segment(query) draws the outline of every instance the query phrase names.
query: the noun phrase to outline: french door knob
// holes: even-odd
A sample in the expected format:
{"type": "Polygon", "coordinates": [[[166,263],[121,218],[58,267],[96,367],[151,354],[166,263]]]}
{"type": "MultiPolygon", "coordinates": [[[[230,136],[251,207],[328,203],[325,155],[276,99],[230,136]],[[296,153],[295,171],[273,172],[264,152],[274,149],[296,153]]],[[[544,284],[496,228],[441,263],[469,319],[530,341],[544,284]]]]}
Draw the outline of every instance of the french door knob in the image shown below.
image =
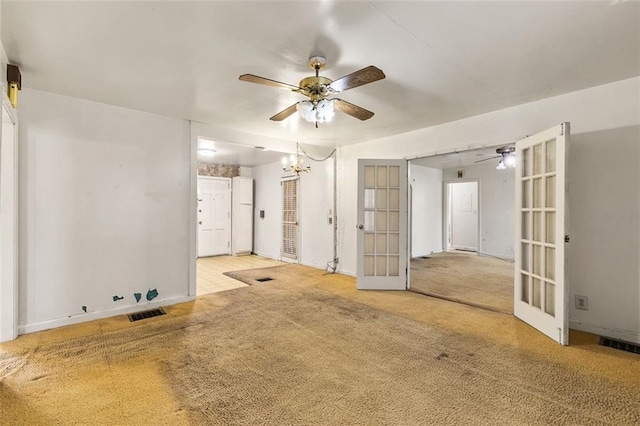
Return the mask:
{"type": "Polygon", "coordinates": [[[365,227],[361,224],[360,224],[356,227],[361,230],[365,227]]]}
{"type": "Polygon", "coordinates": [[[202,221],[197,222],[201,225],[202,225],[202,221]]]}

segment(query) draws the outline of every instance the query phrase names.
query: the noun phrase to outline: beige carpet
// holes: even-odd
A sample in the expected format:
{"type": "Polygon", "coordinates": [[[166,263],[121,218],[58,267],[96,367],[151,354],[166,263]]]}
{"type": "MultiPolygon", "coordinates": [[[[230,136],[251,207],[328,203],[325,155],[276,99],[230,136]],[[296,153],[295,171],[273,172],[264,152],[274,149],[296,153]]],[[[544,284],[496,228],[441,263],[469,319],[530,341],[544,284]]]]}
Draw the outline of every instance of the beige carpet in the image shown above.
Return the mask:
{"type": "Polygon", "coordinates": [[[478,255],[474,253],[454,252],[444,252],[431,255],[426,259],[420,258],[411,258],[410,269],[411,289],[418,292],[505,313],[513,313],[513,263],[492,257],[478,255]]]}
{"type": "Polygon", "coordinates": [[[123,316],[24,336],[13,342],[0,344],[0,423],[10,425],[132,424],[281,425],[570,424],[638,424],[640,420],[640,357],[595,345],[588,337],[571,335],[573,347],[561,347],[510,316],[471,308],[406,292],[354,291],[354,279],[295,265],[244,272],[244,278],[267,272],[273,281],[200,297],[197,301],[166,308],[168,315],[131,323],[123,316]]]}

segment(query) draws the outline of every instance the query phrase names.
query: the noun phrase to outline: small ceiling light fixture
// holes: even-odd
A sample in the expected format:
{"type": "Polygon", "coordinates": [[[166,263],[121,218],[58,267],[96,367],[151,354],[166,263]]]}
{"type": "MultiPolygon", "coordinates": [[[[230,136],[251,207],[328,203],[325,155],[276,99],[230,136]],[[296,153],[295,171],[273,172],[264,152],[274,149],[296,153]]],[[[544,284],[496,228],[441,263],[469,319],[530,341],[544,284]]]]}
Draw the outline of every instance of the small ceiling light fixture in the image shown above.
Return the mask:
{"type": "Polygon", "coordinates": [[[198,154],[200,154],[204,156],[214,156],[217,151],[214,149],[210,147],[199,147],[198,150],[198,154]]]}
{"type": "Polygon", "coordinates": [[[296,176],[303,172],[306,173],[310,173],[311,169],[310,165],[303,166],[304,161],[303,157],[299,153],[299,144],[296,144],[296,153],[294,156],[293,154],[288,157],[283,157],[282,161],[283,167],[283,172],[293,172],[296,176]]]}
{"type": "Polygon", "coordinates": [[[515,147],[511,146],[507,146],[505,147],[501,147],[496,149],[496,153],[500,154],[501,158],[496,168],[498,170],[504,170],[508,168],[506,167],[515,168],[516,165],[515,147]]]}

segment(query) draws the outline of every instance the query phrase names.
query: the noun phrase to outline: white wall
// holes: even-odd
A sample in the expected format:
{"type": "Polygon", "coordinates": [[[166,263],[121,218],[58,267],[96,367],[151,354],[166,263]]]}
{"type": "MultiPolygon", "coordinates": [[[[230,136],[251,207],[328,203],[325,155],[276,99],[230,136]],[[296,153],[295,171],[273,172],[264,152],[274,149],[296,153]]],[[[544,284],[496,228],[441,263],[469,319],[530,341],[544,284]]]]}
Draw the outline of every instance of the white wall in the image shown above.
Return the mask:
{"type": "Polygon", "coordinates": [[[143,308],[147,305],[146,294],[149,289],[157,289],[159,296],[152,302],[165,304],[187,299],[189,263],[190,147],[189,122],[23,88],[21,95],[20,124],[20,264],[19,322],[22,333],[143,308]],[[136,305],[135,292],[142,293],[142,301],[136,305]],[[113,296],[124,297],[115,302],[113,296]]]}
{"type": "Polygon", "coordinates": [[[515,201],[515,169],[496,170],[498,159],[494,161],[485,161],[472,166],[460,167],[444,170],[443,175],[446,182],[458,181],[457,174],[459,170],[463,171],[463,179],[478,179],[479,183],[480,219],[479,217],[480,230],[479,252],[508,259],[514,259],[515,201]]]}
{"type": "Polygon", "coordinates": [[[280,259],[280,255],[282,210],[282,192],[281,185],[282,167],[280,163],[273,163],[252,168],[252,175],[255,180],[254,211],[254,253],[266,257],[274,259],[280,259]],[[264,210],[265,214],[264,218],[260,219],[260,210],[264,210]]]}
{"type": "MultiPolygon", "coordinates": [[[[503,144],[546,129],[565,121],[570,121],[573,141],[569,164],[569,181],[570,193],[581,184],[574,181],[581,176],[590,176],[590,182],[598,182],[601,177],[607,182],[611,170],[604,161],[580,162],[580,141],[587,135],[598,134],[599,157],[617,155],[606,148],[619,145],[613,135],[640,125],[640,76],[465,119],[404,134],[340,148],[338,169],[339,233],[338,243],[340,260],[339,271],[353,275],[356,270],[356,242],[357,158],[411,158],[458,150],[503,144]],[[578,150],[578,161],[571,158],[574,150],[578,150]]],[[[574,295],[594,295],[589,300],[590,310],[577,315],[575,310],[570,311],[571,325],[588,330],[604,330],[608,336],[623,332],[628,340],[640,342],[640,284],[638,280],[640,259],[638,219],[640,215],[640,206],[633,200],[614,199],[603,195],[603,199],[611,205],[600,204],[598,209],[623,210],[626,221],[600,223],[601,213],[594,213],[578,219],[578,229],[572,224],[569,264],[570,274],[570,296],[572,304],[574,295]],[[622,234],[626,236],[623,240],[628,253],[622,259],[632,259],[632,265],[615,272],[607,264],[619,265],[620,261],[609,248],[622,244],[615,237],[622,234]],[[599,272],[585,275],[581,280],[575,275],[585,264],[599,272]],[[591,231],[605,225],[613,232],[591,231]],[[604,295],[603,287],[615,289],[604,295]],[[604,282],[599,278],[608,274],[608,281],[604,282]],[[590,308],[593,303],[602,308],[590,308]]],[[[636,151],[624,154],[627,168],[622,174],[637,194],[639,159],[636,151]]],[[[636,131],[625,131],[626,143],[637,148],[640,139],[636,131]]],[[[576,195],[571,195],[570,208],[577,214],[582,215],[584,211],[575,212],[576,195]]],[[[600,203],[596,197],[592,203],[600,203]]]]}
{"type": "Polygon", "coordinates": [[[443,225],[443,174],[442,170],[419,165],[409,162],[409,182],[412,188],[412,210],[411,215],[412,219],[411,228],[411,257],[418,257],[443,251],[442,243],[443,237],[442,229],[443,225]]]}
{"type": "MultiPolygon", "coordinates": [[[[327,264],[333,257],[333,227],[328,222],[328,211],[333,208],[333,159],[322,162],[315,162],[308,160],[312,168],[311,173],[300,174],[300,195],[299,206],[300,229],[299,263],[325,270],[327,264]]],[[[283,175],[281,162],[261,166],[253,167],[252,174],[255,180],[254,252],[259,255],[275,259],[281,259],[280,251],[281,247],[282,191],[280,183],[283,175]],[[260,209],[265,211],[265,218],[259,218],[260,209]]]]}
{"type": "Polygon", "coordinates": [[[624,127],[574,135],[571,139],[569,163],[569,205],[570,215],[569,232],[571,240],[567,247],[569,254],[569,275],[571,299],[569,303],[571,323],[573,327],[631,341],[639,342],[640,316],[640,164],[640,126],[624,127]],[[588,296],[588,311],[575,309],[574,295],[588,296]]]}

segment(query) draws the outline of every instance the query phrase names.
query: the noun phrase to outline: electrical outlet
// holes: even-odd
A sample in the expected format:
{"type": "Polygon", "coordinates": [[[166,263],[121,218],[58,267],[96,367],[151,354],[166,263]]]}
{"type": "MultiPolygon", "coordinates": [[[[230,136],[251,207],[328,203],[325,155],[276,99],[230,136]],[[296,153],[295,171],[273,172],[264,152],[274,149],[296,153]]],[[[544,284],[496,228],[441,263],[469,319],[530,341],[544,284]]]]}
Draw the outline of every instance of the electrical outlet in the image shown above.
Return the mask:
{"type": "Polygon", "coordinates": [[[575,295],[575,305],[576,309],[584,310],[588,310],[588,298],[587,296],[575,295]]]}

